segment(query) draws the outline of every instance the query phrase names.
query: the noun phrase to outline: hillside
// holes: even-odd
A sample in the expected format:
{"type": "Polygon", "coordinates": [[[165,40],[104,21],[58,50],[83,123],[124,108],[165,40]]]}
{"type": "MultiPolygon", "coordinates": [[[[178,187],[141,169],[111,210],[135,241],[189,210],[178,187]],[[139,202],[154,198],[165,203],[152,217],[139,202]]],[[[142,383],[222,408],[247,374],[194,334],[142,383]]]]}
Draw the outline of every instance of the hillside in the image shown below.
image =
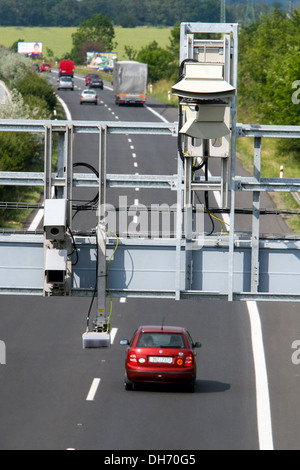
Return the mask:
{"type": "MultiPolygon", "coordinates": [[[[40,2],[33,0],[0,0],[0,26],[42,26],[46,27],[57,26],[73,27],[96,14],[100,13],[109,18],[113,23],[124,27],[147,26],[173,26],[179,22],[220,22],[220,0],[180,0],[112,0],[108,2],[104,0],[44,0],[40,2]]],[[[226,21],[231,22],[243,22],[247,11],[247,0],[226,0],[226,21]]],[[[270,12],[274,6],[278,8],[287,6],[287,0],[276,1],[266,0],[256,0],[254,4],[255,15],[256,19],[263,13],[270,12]]]]}

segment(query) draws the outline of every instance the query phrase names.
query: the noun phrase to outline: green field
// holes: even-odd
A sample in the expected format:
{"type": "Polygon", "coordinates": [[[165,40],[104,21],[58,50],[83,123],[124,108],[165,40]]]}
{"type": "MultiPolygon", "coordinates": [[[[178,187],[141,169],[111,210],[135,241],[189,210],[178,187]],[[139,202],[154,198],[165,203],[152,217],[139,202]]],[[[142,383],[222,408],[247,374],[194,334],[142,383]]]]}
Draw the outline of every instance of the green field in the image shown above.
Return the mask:
{"type": "MultiPolygon", "coordinates": [[[[51,49],[54,53],[55,57],[60,58],[66,53],[71,51],[72,47],[72,35],[76,30],[76,28],[57,28],[45,27],[41,28],[19,27],[0,27],[0,45],[11,47],[13,43],[21,39],[30,42],[43,42],[44,54],[47,48],[51,49]]],[[[115,42],[118,44],[116,49],[120,60],[125,59],[125,45],[131,46],[137,50],[155,40],[157,41],[160,46],[165,47],[169,44],[170,28],[139,27],[135,28],[127,28],[115,27],[115,42]]]]}

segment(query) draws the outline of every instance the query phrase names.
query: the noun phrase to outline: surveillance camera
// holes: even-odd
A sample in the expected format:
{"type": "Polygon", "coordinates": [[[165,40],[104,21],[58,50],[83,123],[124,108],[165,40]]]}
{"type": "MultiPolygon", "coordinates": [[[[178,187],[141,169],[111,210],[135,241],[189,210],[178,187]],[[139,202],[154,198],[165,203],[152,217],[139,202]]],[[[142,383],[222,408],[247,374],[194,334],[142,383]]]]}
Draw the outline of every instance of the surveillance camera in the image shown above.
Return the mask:
{"type": "Polygon", "coordinates": [[[67,221],[67,200],[63,199],[45,199],[44,214],[44,224],[45,238],[48,240],[64,240],[66,231],[67,221]]]}
{"type": "Polygon", "coordinates": [[[221,64],[202,64],[195,62],[188,62],[184,64],[184,78],[172,87],[172,93],[180,97],[196,101],[201,100],[216,100],[230,98],[235,95],[235,88],[224,79],[224,66],[221,64]]]}
{"type": "Polygon", "coordinates": [[[186,122],[180,130],[180,133],[198,139],[211,139],[223,137],[230,133],[229,127],[226,124],[226,104],[201,104],[199,105],[190,105],[186,106],[186,122]]]}
{"type": "Polygon", "coordinates": [[[46,284],[52,284],[56,286],[64,285],[65,281],[65,278],[67,270],[67,257],[68,255],[67,250],[49,249],[46,251],[45,264],[45,268],[46,284]]]}

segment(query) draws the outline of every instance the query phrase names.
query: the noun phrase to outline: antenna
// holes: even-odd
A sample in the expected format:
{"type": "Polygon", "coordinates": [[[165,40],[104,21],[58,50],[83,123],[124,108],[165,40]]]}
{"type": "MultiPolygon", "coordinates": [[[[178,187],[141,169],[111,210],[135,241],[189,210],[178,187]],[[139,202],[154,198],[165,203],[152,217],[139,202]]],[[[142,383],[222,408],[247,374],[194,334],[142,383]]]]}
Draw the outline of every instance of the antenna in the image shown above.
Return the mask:
{"type": "Polygon", "coordinates": [[[220,23],[226,23],[226,0],[220,0],[220,23]]]}
{"type": "Polygon", "coordinates": [[[253,22],[255,21],[255,10],[254,5],[252,0],[247,0],[246,12],[245,15],[244,24],[247,26],[253,22]]]}
{"type": "Polygon", "coordinates": [[[163,331],[164,324],[165,320],[165,318],[164,316],[162,322],[161,327],[161,331],[163,331]]]}

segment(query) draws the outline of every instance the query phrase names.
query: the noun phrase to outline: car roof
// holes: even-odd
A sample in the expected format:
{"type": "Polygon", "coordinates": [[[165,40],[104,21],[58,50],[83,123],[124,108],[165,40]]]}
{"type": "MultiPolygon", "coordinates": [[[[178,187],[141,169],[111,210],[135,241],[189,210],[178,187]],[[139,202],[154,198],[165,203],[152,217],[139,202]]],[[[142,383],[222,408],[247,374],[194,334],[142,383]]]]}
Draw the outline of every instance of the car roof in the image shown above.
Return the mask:
{"type": "Polygon", "coordinates": [[[157,325],[155,326],[148,325],[144,325],[139,327],[137,332],[155,332],[174,333],[182,333],[186,331],[185,328],[176,326],[157,325]]]}

